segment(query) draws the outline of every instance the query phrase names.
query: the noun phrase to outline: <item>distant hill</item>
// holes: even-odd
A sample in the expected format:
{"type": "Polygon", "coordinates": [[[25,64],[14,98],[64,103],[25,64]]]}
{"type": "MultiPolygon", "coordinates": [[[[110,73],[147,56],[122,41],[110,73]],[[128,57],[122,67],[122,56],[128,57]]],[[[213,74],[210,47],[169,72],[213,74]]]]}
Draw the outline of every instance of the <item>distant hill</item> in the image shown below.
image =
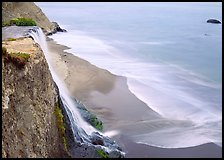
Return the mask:
{"type": "Polygon", "coordinates": [[[20,17],[31,18],[35,21],[36,21],[37,25],[42,28],[42,30],[46,33],[50,33],[54,31],[56,26],[55,25],[55,24],[51,22],[38,6],[33,2],[2,2],[2,22],[6,22],[11,20],[11,19],[20,17]]]}

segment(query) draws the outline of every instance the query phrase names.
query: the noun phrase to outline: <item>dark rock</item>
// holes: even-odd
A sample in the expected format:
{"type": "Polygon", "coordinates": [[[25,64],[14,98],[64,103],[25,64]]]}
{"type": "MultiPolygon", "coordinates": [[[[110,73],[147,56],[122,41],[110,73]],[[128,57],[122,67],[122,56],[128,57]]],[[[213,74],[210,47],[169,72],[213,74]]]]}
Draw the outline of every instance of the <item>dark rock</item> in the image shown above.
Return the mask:
{"type": "Polygon", "coordinates": [[[83,104],[80,102],[75,102],[78,104],[77,108],[78,108],[80,113],[84,120],[90,124],[91,125],[98,130],[102,131],[103,129],[102,121],[96,117],[97,116],[92,113],[93,112],[88,111],[84,105],[85,104],[83,104]]]}
{"type": "Polygon", "coordinates": [[[64,29],[60,28],[60,27],[57,22],[52,22],[54,26],[54,30],[57,32],[68,32],[64,29]]]}
{"type": "Polygon", "coordinates": [[[68,32],[66,30],[61,28],[58,24],[57,22],[52,22],[53,26],[53,30],[50,32],[46,34],[48,36],[54,34],[58,32],[68,32]]]}
{"type": "Polygon", "coordinates": [[[104,145],[104,141],[102,136],[97,132],[93,132],[91,136],[91,138],[92,144],[97,145],[104,145]]]}
{"type": "Polygon", "coordinates": [[[208,23],[221,24],[221,22],[219,20],[215,19],[208,19],[207,22],[208,23]]]}
{"type": "MultiPolygon", "coordinates": [[[[64,118],[65,130],[66,137],[68,148],[70,148],[74,147],[76,140],[73,134],[72,127],[76,127],[77,126],[73,126],[72,123],[69,118],[69,114],[71,114],[71,113],[67,111],[64,105],[60,96],[59,90],[57,85],[55,82],[54,85],[55,86],[58,97],[59,107],[61,110],[64,117],[62,118],[64,118]]],[[[80,138],[79,141],[81,141],[80,138]]]]}
{"type": "MultiPolygon", "coordinates": [[[[109,138],[102,135],[98,132],[94,132],[90,135],[87,134],[81,127],[77,126],[76,122],[72,119],[71,120],[72,114],[72,113],[62,101],[63,98],[59,97],[58,97],[66,125],[65,124],[66,132],[66,137],[67,141],[68,151],[72,158],[101,158],[101,156],[96,151],[100,149],[107,153],[106,148],[109,150],[108,154],[110,159],[111,158],[118,158],[123,157],[126,155],[125,154],[118,145],[117,143],[109,138]]],[[[85,106],[81,103],[74,99],[74,102],[78,104],[76,105],[79,110],[86,111],[86,110],[85,106]]]]}
{"type": "Polygon", "coordinates": [[[53,33],[51,31],[50,33],[46,33],[46,36],[52,35],[53,33]]]}
{"type": "Polygon", "coordinates": [[[115,150],[109,153],[109,158],[115,158],[113,157],[120,158],[124,158],[124,155],[120,154],[121,153],[115,150]]]}

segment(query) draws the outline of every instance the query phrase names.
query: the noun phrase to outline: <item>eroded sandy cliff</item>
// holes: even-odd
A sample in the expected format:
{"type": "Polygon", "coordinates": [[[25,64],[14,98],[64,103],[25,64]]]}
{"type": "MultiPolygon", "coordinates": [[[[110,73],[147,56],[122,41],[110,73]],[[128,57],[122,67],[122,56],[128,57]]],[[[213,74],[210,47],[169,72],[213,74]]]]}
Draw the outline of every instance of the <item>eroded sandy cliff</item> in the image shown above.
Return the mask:
{"type": "Polygon", "coordinates": [[[66,157],[62,140],[58,131],[55,114],[54,113],[56,105],[58,102],[56,89],[45,58],[43,53],[39,46],[30,38],[22,38],[15,41],[3,41],[2,46],[6,48],[8,52],[21,52],[30,54],[31,56],[26,64],[23,68],[19,68],[12,62],[5,62],[4,60],[5,56],[3,56],[2,61],[3,68],[2,73],[3,76],[2,81],[3,86],[2,101],[3,99],[2,108],[2,157],[66,157]]]}

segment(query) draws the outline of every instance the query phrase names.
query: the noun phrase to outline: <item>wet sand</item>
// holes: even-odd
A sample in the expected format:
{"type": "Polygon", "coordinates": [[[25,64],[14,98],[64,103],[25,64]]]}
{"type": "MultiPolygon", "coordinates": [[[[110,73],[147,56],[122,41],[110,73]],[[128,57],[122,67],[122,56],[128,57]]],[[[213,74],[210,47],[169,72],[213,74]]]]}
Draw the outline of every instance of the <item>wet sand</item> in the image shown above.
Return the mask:
{"type": "MultiPolygon", "coordinates": [[[[119,130],[121,133],[113,138],[119,143],[126,153],[126,157],[221,157],[222,155],[221,147],[211,143],[199,146],[180,149],[169,149],[154,147],[142,144],[138,144],[134,142],[129,138],[129,131],[133,132],[134,129],[138,132],[142,131],[135,128],[131,128],[132,123],[141,124],[141,122],[153,120],[162,118],[158,114],[149,108],[145,103],[141,101],[133,94],[132,94],[128,88],[126,78],[114,75],[106,70],[97,67],[82,59],[64,51],[68,47],[56,44],[53,40],[48,41],[49,51],[51,55],[53,66],[59,76],[65,83],[69,91],[73,97],[81,101],[90,110],[98,116],[103,122],[105,131],[119,130]]],[[[135,127],[143,128],[141,125],[135,127]]]]}
{"type": "Polygon", "coordinates": [[[121,136],[121,141],[123,141],[125,143],[123,147],[126,152],[127,152],[126,157],[127,158],[139,158],[137,157],[146,158],[222,158],[222,148],[212,143],[203,144],[195,147],[181,148],[172,148],[166,149],[168,148],[162,148],[150,146],[143,144],[139,144],[135,143],[126,137],[125,136],[121,136]]]}

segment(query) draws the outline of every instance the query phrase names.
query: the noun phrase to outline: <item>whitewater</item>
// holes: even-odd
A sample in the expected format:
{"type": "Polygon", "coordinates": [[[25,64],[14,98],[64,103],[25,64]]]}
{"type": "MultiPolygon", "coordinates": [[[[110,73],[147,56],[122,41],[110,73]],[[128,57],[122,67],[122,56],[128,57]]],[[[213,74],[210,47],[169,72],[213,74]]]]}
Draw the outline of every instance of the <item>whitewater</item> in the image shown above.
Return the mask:
{"type": "Polygon", "coordinates": [[[180,126],[176,127],[175,125],[171,128],[159,131],[142,134],[133,136],[136,142],[149,144],[150,145],[161,147],[176,148],[194,146],[205,143],[212,142],[216,143],[221,146],[221,132],[222,120],[221,103],[219,95],[219,85],[210,82],[202,76],[200,77],[192,72],[170,64],[148,63],[142,61],[138,59],[126,56],[122,57],[122,54],[113,54],[122,52],[111,46],[107,45],[100,40],[87,36],[79,31],[70,32],[66,33],[61,33],[51,36],[55,41],[72,48],[66,51],[82,58],[101,68],[107,69],[109,71],[114,74],[126,77],[129,89],[134,94],[156,112],[168,120],[186,120],[192,122],[193,124],[185,130],[180,126]],[[66,39],[72,39],[72,41],[63,41],[66,39]],[[210,91],[209,95],[204,93],[210,91]],[[190,142],[187,137],[192,139],[190,142]]]}
{"type": "Polygon", "coordinates": [[[222,112],[221,51],[221,26],[208,25],[204,21],[211,15],[220,17],[220,12],[211,12],[220,7],[216,4],[211,5],[203,4],[179,6],[173,3],[165,9],[157,3],[142,5],[136,5],[132,4],[115,6],[115,4],[109,6],[103,3],[86,6],[75,2],[71,7],[64,6],[68,12],[69,9],[73,14],[68,16],[67,12],[63,14],[64,20],[52,14],[52,10],[46,7],[45,11],[49,17],[55,18],[62,28],[68,29],[68,33],[58,33],[51,36],[57,43],[70,47],[71,48],[66,51],[86,60],[98,67],[105,69],[116,75],[126,77],[129,90],[138,98],[145,103],[153,110],[159,114],[162,118],[154,121],[146,121],[140,124],[136,123],[132,123],[132,130],[129,134],[135,142],[165,148],[179,148],[195,146],[206,143],[212,142],[222,147],[222,112]],[[186,18],[183,20],[177,19],[171,24],[164,15],[173,18],[178,14],[186,18]],[[130,17],[128,13],[132,13],[135,16],[130,17]],[[110,14],[115,10],[117,14],[110,14]],[[173,8],[172,13],[168,8],[173,8]],[[190,13],[189,8],[194,8],[190,13]],[[149,22],[144,19],[151,19],[149,22]],[[192,15],[196,15],[192,20],[192,15]],[[136,132],[141,129],[141,133],[136,132]],[[156,14],[156,18],[152,17],[156,14]]]}

